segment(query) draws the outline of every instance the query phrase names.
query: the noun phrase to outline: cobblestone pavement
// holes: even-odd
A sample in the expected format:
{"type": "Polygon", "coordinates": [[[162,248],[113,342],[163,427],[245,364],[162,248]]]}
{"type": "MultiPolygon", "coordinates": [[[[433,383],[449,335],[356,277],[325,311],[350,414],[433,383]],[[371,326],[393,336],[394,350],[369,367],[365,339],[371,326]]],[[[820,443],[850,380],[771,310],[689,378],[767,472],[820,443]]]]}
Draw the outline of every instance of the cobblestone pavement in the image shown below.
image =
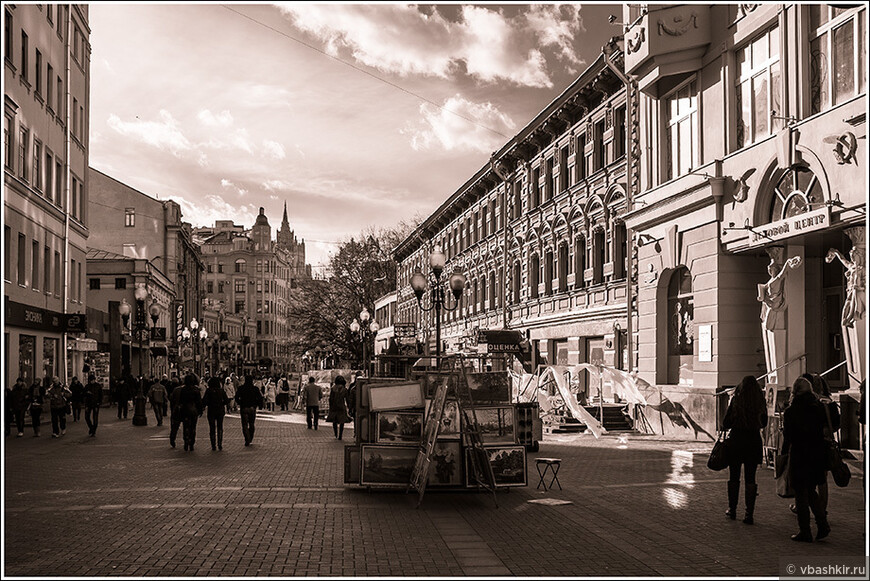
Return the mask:
{"type": "Polygon", "coordinates": [[[343,445],[352,442],[353,430],[346,430],[344,442],[335,440],[329,425],[308,431],[300,414],[259,415],[253,446],[244,448],[238,417],[227,416],[223,452],[210,450],[207,421],[200,420],[195,452],[168,446],[168,423],[157,427],[151,414],[147,428],[116,419],[112,410],[104,408],[97,437],[89,439],[84,422],[69,423],[66,436],[53,440],[46,425],[42,437],[4,438],[4,576],[512,576],[535,577],[580,576],[778,576],[781,556],[866,556],[865,511],[860,477],[843,490],[831,485],[829,511],[833,532],[825,541],[797,546],[788,537],[798,529],[786,501],[775,496],[772,471],[760,468],[755,526],[726,520],[726,472],[710,472],[705,465],[709,444],[678,442],[643,436],[546,435],[538,453],[528,455],[529,486],[498,492],[496,507],[491,493],[428,490],[419,509],[416,493],[362,489],[343,485],[343,445]],[[560,490],[538,491],[534,457],[561,457],[560,490]],[[534,500],[562,500],[566,504],[538,504],[534,500]]]}

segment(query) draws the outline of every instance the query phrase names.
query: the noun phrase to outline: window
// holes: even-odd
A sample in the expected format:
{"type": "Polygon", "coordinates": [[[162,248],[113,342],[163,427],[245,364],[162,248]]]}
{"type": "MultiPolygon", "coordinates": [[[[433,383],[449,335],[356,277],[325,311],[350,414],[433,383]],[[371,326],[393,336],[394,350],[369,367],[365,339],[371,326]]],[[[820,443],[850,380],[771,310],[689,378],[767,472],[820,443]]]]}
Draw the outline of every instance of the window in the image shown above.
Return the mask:
{"type": "Polygon", "coordinates": [[[54,95],[54,73],[53,68],[50,64],[46,64],[46,79],[47,83],[46,92],[46,105],[49,110],[53,111],[54,95]]]}
{"type": "Polygon", "coordinates": [[[212,294],[214,291],[214,285],[212,281],[208,281],[207,284],[207,292],[208,294],[212,294]]]}
{"type": "Polygon", "coordinates": [[[72,122],[71,131],[74,137],[79,137],[77,133],[78,129],[78,114],[79,110],[77,98],[73,97],[72,110],[71,112],[72,116],[72,122]]]}
{"type": "Polygon", "coordinates": [[[234,304],[234,310],[235,314],[239,314],[245,311],[245,301],[243,300],[236,300],[234,304]]]}
{"type": "Polygon", "coordinates": [[[564,242],[559,245],[559,250],[557,266],[558,274],[558,292],[564,292],[568,290],[568,285],[567,280],[568,276],[569,254],[568,242],[564,242]]]}
{"type": "Polygon", "coordinates": [[[540,204],[540,169],[535,167],[532,171],[532,178],[530,186],[531,191],[530,193],[531,199],[530,208],[537,208],[540,204]]]}
{"type": "Polygon", "coordinates": [[[207,273],[212,273],[213,271],[213,265],[211,264],[207,264],[206,269],[207,267],[207,273]]]}
{"type": "Polygon", "coordinates": [[[57,94],[56,109],[56,113],[62,120],[65,109],[64,91],[63,86],[63,82],[59,74],[56,78],[56,90],[57,94]]]}
{"type": "Polygon", "coordinates": [[[59,208],[64,206],[63,200],[64,188],[63,189],[64,181],[63,163],[61,159],[57,158],[55,160],[55,203],[59,208]]]}
{"type": "Polygon", "coordinates": [[[23,81],[28,82],[28,63],[29,41],[28,36],[22,29],[21,34],[21,56],[20,65],[21,63],[20,77],[23,81]]]}
{"type": "Polygon", "coordinates": [[[135,227],[135,208],[125,208],[125,227],[135,227]]]}
{"type": "Polygon", "coordinates": [[[260,259],[259,258],[256,262],[256,272],[258,273],[262,272],[263,266],[263,261],[260,259]]]}
{"type": "Polygon", "coordinates": [[[13,27],[14,21],[11,11],[7,8],[5,11],[4,32],[5,35],[4,54],[6,60],[12,62],[14,51],[13,33],[14,25],[13,27]]]}
{"type": "Polygon", "coordinates": [[[575,238],[574,247],[574,269],[575,275],[574,284],[575,288],[583,288],[585,284],[586,256],[586,248],[585,239],[582,235],[575,238]]]}
{"type": "Polygon", "coordinates": [[[54,254],[54,294],[57,298],[61,296],[61,259],[59,251],[55,251],[54,254]]]}
{"type": "Polygon", "coordinates": [[[614,160],[618,159],[626,154],[626,107],[624,106],[616,109],[613,116],[614,132],[613,150],[614,160]]]}
{"type": "Polygon", "coordinates": [[[256,292],[258,293],[262,293],[263,291],[263,281],[261,280],[257,280],[256,283],[256,292]]]}
{"type": "Polygon", "coordinates": [[[45,196],[49,201],[53,201],[53,189],[54,183],[53,174],[54,164],[52,152],[45,147],[45,160],[44,167],[45,177],[44,181],[45,185],[45,196]]]}
{"type": "Polygon", "coordinates": [[[81,139],[84,135],[84,124],[85,118],[83,105],[79,105],[78,126],[78,134],[81,139]]]}
{"type": "Polygon", "coordinates": [[[44,248],[43,260],[44,278],[43,290],[46,294],[50,294],[51,290],[51,282],[50,278],[51,274],[51,250],[47,245],[44,248]]]}
{"type": "Polygon", "coordinates": [[[529,282],[530,296],[534,299],[538,298],[539,294],[540,264],[539,256],[535,253],[531,258],[529,264],[529,282]]]}
{"type": "Polygon", "coordinates": [[[235,261],[235,268],[234,272],[237,273],[245,273],[246,271],[246,261],[243,259],[239,259],[235,261]]]}
{"type": "Polygon", "coordinates": [[[12,171],[14,163],[14,152],[12,139],[14,127],[14,118],[9,115],[4,115],[4,149],[5,153],[4,158],[4,166],[12,171]]]}
{"type": "Polygon", "coordinates": [[[39,191],[43,191],[42,155],[42,144],[38,139],[34,139],[33,156],[33,177],[34,187],[39,191]]]}
{"type": "Polygon", "coordinates": [[[7,225],[4,225],[4,280],[11,281],[11,227],[7,225]]]}
{"type": "Polygon", "coordinates": [[[222,273],[224,272],[223,267],[224,265],[221,263],[219,263],[218,266],[218,273],[222,273]]]}
{"type": "Polygon", "coordinates": [[[485,311],[486,307],[485,302],[487,294],[487,281],[486,276],[487,275],[483,274],[480,279],[480,283],[479,290],[480,290],[478,299],[480,311],[485,311]]]}
{"type": "Polygon", "coordinates": [[[19,130],[18,157],[18,174],[21,179],[28,182],[27,163],[27,153],[29,142],[29,132],[27,128],[20,124],[19,130]]]}
{"type": "Polygon", "coordinates": [[[263,301],[261,300],[257,300],[256,303],[255,312],[259,314],[263,312],[263,301]]]}
{"type": "MultiPolygon", "coordinates": [[[[256,331],[259,336],[263,333],[262,326],[262,322],[261,320],[257,320],[256,325],[256,331]]],[[[258,351],[259,351],[261,347],[261,343],[258,343],[258,351]]]]}
{"type": "Polygon", "coordinates": [[[675,384],[681,382],[681,374],[687,380],[686,370],[691,372],[692,368],[694,328],[693,322],[694,310],[691,272],[685,267],[681,267],[672,273],[668,288],[668,302],[667,306],[668,322],[667,330],[668,338],[668,383],[675,384]]]}
{"type": "Polygon", "coordinates": [[[687,174],[693,167],[697,167],[699,159],[698,95],[694,79],[680,87],[664,99],[664,103],[666,119],[666,174],[668,180],[687,174]]]}
{"type": "Polygon", "coordinates": [[[118,278],[115,278],[115,289],[126,289],[127,287],[126,282],[127,284],[127,279],[122,277],[118,278]]]}
{"type": "Polygon", "coordinates": [[[613,229],[613,279],[616,280],[624,279],[626,276],[626,255],[627,249],[626,228],[624,223],[617,223],[613,229]]]}
{"type": "Polygon", "coordinates": [[[62,8],[68,15],[68,7],[62,5],[58,6],[57,19],[57,35],[63,39],[63,18],[61,14],[62,8]]]}
{"type": "Polygon", "coordinates": [[[547,251],[545,255],[544,277],[545,295],[551,295],[553,291],[553,284],[552,284],[555,272],[554,267],[554,257],[552,251],[547,251]]]}
{"type": "Polygon", "coordinates": [[[593,139],[594,144],[592,154],[592,171],[593,173],[603,168],[605,163],[604,146],[605,120],[603,119],[594,124],[593,139]]]}
{"type": "Polygon", "coordinates": [[[495,271],[491,271],[489,277],[489,304],[490,308],[497,308],[497,285],[495,271]]]}
{"type": "Polygon", "coordinates": [[[568,150],[568,145],[562,147],[560,151],[560,161],[559,184],[558,192],[566,191],[570,185],[569,181],[568,158],[569,155],[568,150]]]}
{"type": "Polygon", "coordinates": [[[92,290],[100,290],[100,286],[101,280],[98,278],[90,278],[89,281],[89,289],[92,290]]]}
{"type": "Polygon", "coordinates": [[[46,4],[46,16],[47,20],[51,25],[53,22],[53,5],[51,4],[46,4]]]}
{"type": "Polygon", "coordinates": [[[35,52],[35,93],[41,96],[43,92],[42,69],[43,60],[42,53],[37,49],[35,52]]]}
{"type": "Polygon", "coordinates": [[[544,202],[550,201],[554,195],[554,186],[553,182],[554,168],[554,161],[552,156],[545,161],[545,181],[544,202]]]}
{"type": "Polygon", "coordinates": [[[73,176],[71,182],[71,198],[69,211],[73,218],[80,218],[79,211],[80,205],[80,201],[79,196],[80,192],[79,183],[77,178],[73,176]]]}
{"type": "Polygon", "coordinates": [[[218,292],[218,293],[223,294],[225,291],[225,282],[223,281],[218,281],[218,286],[217,284],[218,292]]]}
{"type": "Polygon", "coordinates": [[[810,20],[811,101],[813,113],[817,113],[866,91],[866,7],[837,7],[822,4],[809,6],[810,20]]]}
{"type": "Polygon", "coordinates": [[[237,293],[246,293],[246,281],[243,279],[235,279],[234,284],[234,291],[237,293]]]}
{"type": "Polygon", "coordinates": [[[34,290],[39,290],[40,268],[39,264],[41,251],[41,246],[38,240],[32,240],[31,267],[31,288],[34,290]]]}
{"type": "Polygon", "coordinates": [[[605,233],[603,228],[597,228],[593,234],[592,239],[593,243],[592,254],[593,284],[599,284],[603,282],[603,266],[606,260],[606,246],[605,233]]]}
{"type": "Polygon", "coordinates": [[[20,286],[26,286],[26,235],[19,233],[18,236],[17,259],[17,281],[20,286]]]}
{"type": "Polygon", "coordinates": [[[518,178],[512,183],[513,191],[513,212],[511,218],[516,219],[522,216],[522,180],[518,178]]]}
{"type": "Polygon", "coordinates": [[[586,163],[585,159],[586,137],[585,133],[576,137],[575,156],[575,183],[585,179],[586,175],[586,163]]]}
{"type": "Polygon", "coordinates": [[[70,280],[70,285],[69,302],[75,302],[77,297],[76,296],[75,278],[76,272],[76,260],[72,259],[70,261],[70,270],[69,274],[70,280]]]}
{"type": "Polygon", "coordinates": [[[772,111],[782,116],[783,108],[779,53],[779,29],[775,27],[770,29],[736,52],[737,62],[737,76],[736,99],[738,109],[737,114],[737,144],[738,148],[755,142],[769,135],[776,129],[782,127],[782,119],[771,119],[772,111]]]}

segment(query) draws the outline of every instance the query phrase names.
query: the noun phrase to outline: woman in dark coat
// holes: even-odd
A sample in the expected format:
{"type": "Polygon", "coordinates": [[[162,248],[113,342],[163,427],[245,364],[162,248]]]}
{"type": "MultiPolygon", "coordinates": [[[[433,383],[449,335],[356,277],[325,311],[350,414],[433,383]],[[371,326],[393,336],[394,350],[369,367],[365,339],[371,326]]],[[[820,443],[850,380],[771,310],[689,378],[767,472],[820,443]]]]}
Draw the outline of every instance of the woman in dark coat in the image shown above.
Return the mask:
{"type": "Polygon", "coordinates": [[[346,381],[343,376],[339,375],[335,379],[330,391],[329,400],[329,411],[326,420],[333,424],[334,434],[337,439],[342,440],[344,424],[352,421],[348,413],[347,404],[346,400],[347,396],[346,381]]]}
{"type": "Polygon", "coordinates": [[[32,422],[34,437],[40,437],[41,419],[46,393],[46,389],[41,381],[36,377],[28,390],[26,401],[28,405],[32,422]]]}
{"type": "Polygon", "coordinates": [[[727,484],[729,508],[725,515],[735,521],[739,496],[741,467],[743,467],[745,486],[745,514],[744,523],[752,524],[757,493],[756,470],[762,459],[762,444],[761,430],[767,425],[768,419],[764,393],[754,376],[745,376],[736,387],[723,420],[723,429],[730,430],[728,438],[728,446],[730,477],[727,484]]]}
{"type": "Polygon", "coordinates": [[[199,380],[195,374],[187,374],[184,379],[184,384],[179,395],[179,405],[183,426],[183,436],[185,447],[185,451],[193,451],[195,442],[196,432],[196,426],[198,418],[203,413],[202,396],[199,387],[199,380]]]}
{"type": "Polygon", "coordinates": [[[203,397],[203,405],[207,412],[212,450],[222,450],[223,426],[223,422],[227,406],[230,401],[222,385],[221,380],[217,377],[212,377],[208,383],[208,387],[203,397]]]}
{"type": "Polygon", "coordinates": [[[795,501],[800,531],[791,537],[794,541],[813,542],[810,526],[809,510],[813,511],[818,529],[816,539],[825,538],[831,531],[823,510],[820,505],[816,488],[825,481],[826,471],[824,430],[827,424],[824,407],[813,392],[811,382],[801,376],[795,382],[793,388],[793,401],[783,414],[783,453],[789,454],[789,477],[791,485],[795,492],[795,501]]]}

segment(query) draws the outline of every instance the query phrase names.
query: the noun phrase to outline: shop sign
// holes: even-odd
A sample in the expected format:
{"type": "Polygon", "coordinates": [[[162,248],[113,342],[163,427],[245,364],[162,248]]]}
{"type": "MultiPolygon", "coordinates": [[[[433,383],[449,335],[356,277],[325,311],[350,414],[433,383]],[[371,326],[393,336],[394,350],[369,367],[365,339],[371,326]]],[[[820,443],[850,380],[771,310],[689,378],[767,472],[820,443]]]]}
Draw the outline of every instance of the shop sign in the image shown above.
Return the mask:
{"type": "Polygon", "coordinates": [[[407,322],[405,323],[394,323],[394,335],[401,338],[408,337],[414,337],[416,333],[416,326],[414,322],[407,322]]]}
{"type": "Polygon", "coordinates": [[[830,224],[830,215],[829,208],[825,207],[813,211],[807,212],[781,220],[769,223],[751,230],[749,242],[751,246],[761,245],[771,242],[826,229],[830,224]]]}
{"type": "Polygon", "coordinates": [[[477,337],[478,344],[486,344],[486,348],[483,352],[494,353],[520,353],[521,349],[520,344],[522,340],[522,335],[519,331],[499,330],[479,330],[477,337]]]}
{"type": "Polygon", "coordinates": [[[6,325],[62,333],[87,333],[87,319],[85,314],[76,313],[68,314],[60,313],[11,301],[6,297],[6,325]]]}
{"type": "Polygon", "coordinates": [[[151,327],[151,340],[162,341],[166,341],[166,327],[151,327]]]}

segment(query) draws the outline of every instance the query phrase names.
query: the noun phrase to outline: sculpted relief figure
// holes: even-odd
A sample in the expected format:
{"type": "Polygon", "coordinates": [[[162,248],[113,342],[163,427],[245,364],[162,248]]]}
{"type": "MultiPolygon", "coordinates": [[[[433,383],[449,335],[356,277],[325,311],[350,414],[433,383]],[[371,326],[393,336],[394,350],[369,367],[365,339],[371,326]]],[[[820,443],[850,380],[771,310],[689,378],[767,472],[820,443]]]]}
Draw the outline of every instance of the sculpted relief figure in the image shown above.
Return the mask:
{"type": "Polygon", "coordinates": [[[762,303],[761,318],[764,330],[769,331],[783,328],[782,313],[785,309],[784,280],[790,269],[797,268],[801,263],[801,259],[798,255],[788,260],[780,267],[774,256],[767,268],[771,277],[766,283],[758,285],[758,301],[762,303]]]}
{"type": "Polygon", "coordinates": [[[853,247],[849,254],[850,259],[845,258],[842,253],[835,249],[830,249],[826,255],[825,262],[830,263],[835,259],[839,260],[845,268],[846,284],[846,295],[842,315],[842,327],[853,327],[856,319],[863,318],[865,311],[865,285],[864,281],[865,271],[864,257],[862,252],[853,247]]]}

